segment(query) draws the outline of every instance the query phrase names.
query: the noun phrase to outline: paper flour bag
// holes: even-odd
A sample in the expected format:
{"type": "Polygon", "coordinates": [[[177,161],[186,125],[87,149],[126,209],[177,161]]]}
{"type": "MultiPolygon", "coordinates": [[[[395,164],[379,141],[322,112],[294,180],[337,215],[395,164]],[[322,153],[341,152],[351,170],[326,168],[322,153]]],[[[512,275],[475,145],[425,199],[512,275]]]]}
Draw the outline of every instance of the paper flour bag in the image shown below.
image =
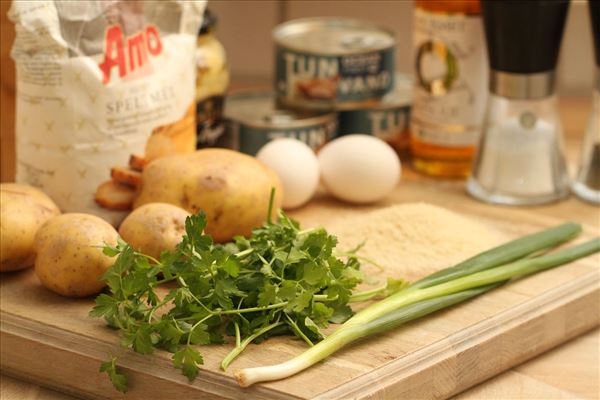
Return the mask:
{"type": "Polygon", "coordinates": [[[52,197],[64,212],[84,212],[98,215],[116,225],[130,207],[144,165],[156,157],[195,151],[195,69],[194,58],[197,34],[205,6],[205,1],[142,1],[120,0],[115,1],[13,1],[9,14],[16,26],[16,37],[11,54],[17,66],[17,114],[16,119],[17,181],[38,186],[52,197]]]}

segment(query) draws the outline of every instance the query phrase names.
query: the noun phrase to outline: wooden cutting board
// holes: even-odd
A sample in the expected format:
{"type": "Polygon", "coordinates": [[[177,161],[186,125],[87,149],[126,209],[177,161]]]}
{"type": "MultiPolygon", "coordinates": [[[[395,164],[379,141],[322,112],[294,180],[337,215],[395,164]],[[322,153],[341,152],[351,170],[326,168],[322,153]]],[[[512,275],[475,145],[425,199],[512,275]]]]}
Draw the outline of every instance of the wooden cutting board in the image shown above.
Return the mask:
{"type": "MultiPolygon", "coordinates": [[[[279,399],[351,399],[446,398],[578,335],[600,324],[600,256],[592,257],[512,283],[462,305],[350,346],[310,369],[291,378],[243,389],[239,388],[232,377],[232,371],[240,368],[281,362],[301,352],[305,346],[302,342],[288,338],[274,338],[260,345],[253,345],[224,373],[218,369],[219,361],[230,351],[230,346],[205,346],[202,350],[206,364],[195,382],[191,384],[172,366],[169,353],[158,352],[151,356],[138,355],[119,346],[117,333],[105,327],[101,321],[86,316],[93,303],[92,299],[75,300],[62,298],[41,287],[32,271],[2,275],[0,286],[0,359],[2,372],[87,398],[114,399],[184,398],[279,399]],[[124,396],[113,389],[105,375],[98,373],[99,364],[110,354],[118,356],[120,364],[130,379],[130,391],[124,396]]],[[[598,210],[573,200],[567,202],[569,210],[544,207],[521,209],[494,207],[473,201],[464,195],[460,184],[419,179],[409,174],[403,183],[380,207],[407,201],[425,201],[454,210],[492,225],[510,237],[515,237],[563,222],[551,214],[567,215],[584,224],[586,238],[598,233],[598,210]]],[[[348,206],[321,195],[314,202],[292,214],[306,225],[326,225],[374,208],[348,206]]]]}

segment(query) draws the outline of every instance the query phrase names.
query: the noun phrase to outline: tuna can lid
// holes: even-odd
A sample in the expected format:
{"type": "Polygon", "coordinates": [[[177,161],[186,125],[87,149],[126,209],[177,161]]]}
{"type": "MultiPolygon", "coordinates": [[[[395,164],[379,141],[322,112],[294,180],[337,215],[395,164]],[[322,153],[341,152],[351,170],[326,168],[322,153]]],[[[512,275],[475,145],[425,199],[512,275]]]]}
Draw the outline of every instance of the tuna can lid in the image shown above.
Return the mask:
{"type": "Polygon", "coordinates": [[[304,112],[279,108],[276,103],[276,98],[274,92],[268,91],[250,91],[247,90],[234,93],[228,96],[225,101],[224,115],[227,119],[239,122],[249,126],[260,128],[284,128],[304,127],[317,124],[326,123],[335,118],[335,114],[331,113],[324,113],[308,111],[304,112]]]}
{"type": "Polygon", "coordinates": [[[395,38],[392,32],[375,24],[350,18],[328,17],[317,17],[292,20],[279,25],[273,30],[273,39],[278,46],[304,53],[327,55],[339,55],[362,54],[367,52],[387,49],[395,46],[395,38]]]}

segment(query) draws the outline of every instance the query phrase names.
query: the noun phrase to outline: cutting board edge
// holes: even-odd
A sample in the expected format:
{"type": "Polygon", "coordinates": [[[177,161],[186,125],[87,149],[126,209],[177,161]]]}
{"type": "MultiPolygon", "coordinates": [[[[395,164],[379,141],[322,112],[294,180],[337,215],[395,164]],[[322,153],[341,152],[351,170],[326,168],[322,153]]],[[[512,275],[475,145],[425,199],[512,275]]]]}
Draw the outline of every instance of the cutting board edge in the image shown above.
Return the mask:
{"type": "Polygon", "coordinates": [[[95,399],[115,399],[124,397],[112,387],[107,377],[98,371],[100,364],[111,354],[119,358],[119,365],[127,365],[122,368],[132,383],[131,390],[127,392],[127,399],[148,399],[165,392],[177,397],[202,395],[204,399],[246,399],[277,400],[299,400],[299,397],[266,387],[260,386],[243,389],[238,386],[233,377],[223,375],[203,368],[193,384],[188,384],[180,371],[169,365],[154,364],[155,369],[148,371],[148,356],[137,354],[114,343],[108,343],[45,324],[0,310],[0,369],[3,373],[53,389],[80,397],[95,399]],[[76,379],[61,373],[50,379],[44,374],[44,367],[51,366],[53,362],[66,362],[80,364],[73,371],[80,376],[76,379]],[[157,382],[162,383],[160,387],[155,386],[157,382]],[[35,352],[41,346],[42,352],[35,352]],[[101,350],[97,349],[100,344],[101,350]]]}
{"type": "MultiPolygon", "coordinates": [[[[399,358],[375,370],[317,396],[318,399],[371,398],[378,395],[386,398],[409,397],[444,398],[460,392],[496,374],[599,325],[600,317],[597,312],[600,293],[600,272],[592,271],[568,283],[551,290],[417,351],[399,358]],[[505,354],[502,362],[485,369],[478,374],[460,373],[462,364],[473,365],[472,356],[481,357],[490,345],[500,345],[512,337],[519,338],[534,330],[555,331],[561,334],[546,336],[533,347],[505,354]],[[436,382],[460,382],[455,385],[440,385],[436,382]],[[435,382],[428,382],[427,378],[435,377],[435,382]]],[[[12,375],[75,394],[100,399],[115,398],[116,393],[110,386],[106,377],[97,373],[98,364],[110,353],[119,356],[138,389],[151,382],[150,377],[166,385],[164,390],[175,390],[212,397],[241,398],[297,399],[297,397],[260,385],[242,391],[230,377],[204,370],[193,385],[182,384],[180,372],[168,366],[158,367],[156,372],[142,377],[147,358],[124,349],[113,343],[102,342],[0,310],[0,337],[2,341],[0,356],[0,368],[12,375]],[[34,352],[36,343],[47,346],[46,353],[51,354],[53,349],[66,350],[80,362],[88,363],[87,373],[92,371],[98,382],[90,393],[88,383],[81,389],[82,381],[72,382],[65,377],[52,386],[35,369],[19,366],[19,351],[28,350],[34,352]],[[20,340],[18,345],[6,347],[6,339],[20,340]],[[101,344],[102,350],[92,351],[91,340],[101,344]]],[[[127,398],[143,398],[144,393],[137,394],[134,388],[127,398]]]]}
{"type": "Polygon", "coordinates": [[[314,400],[365,399],[380,398],[384,399],[411,398],[444,399],[459,393],[510,368],[580,335],[600,325],[600,315],[597,311],[600,307],[600,271],[592,271],[565,285],[552,289],[539,296],[447,337],[431,345],[390,362],[351,381],[316,396],[314,400]],[[511,336],[515,338],[523,337],[534,328],[546,332],[551,332],[561,318],[564,330],[543,338],[530,348],[511,352],[501,346],[511,345],[511,336]],[[480,359],[494,346],[499,346],[504,358],[498,363],[489,362],[484,365],[473,361],[473,357],[480,359]],[[463,365],[480,368],[478,374],[459,371],[463,365]],[[443,382],[460,382],[456,385],[444,385],[443,382]],[[587,310],[586,315],[579,315],[576,311],[587,310]]]}

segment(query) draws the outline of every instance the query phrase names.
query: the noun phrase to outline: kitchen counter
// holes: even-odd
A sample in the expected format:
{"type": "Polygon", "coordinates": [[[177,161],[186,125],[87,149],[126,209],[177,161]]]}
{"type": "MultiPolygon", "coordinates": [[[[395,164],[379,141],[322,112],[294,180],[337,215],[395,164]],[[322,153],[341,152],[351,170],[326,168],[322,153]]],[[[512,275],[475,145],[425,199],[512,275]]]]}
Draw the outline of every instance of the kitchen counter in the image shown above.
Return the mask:
{"type": "MultiPolygon", "coordinates": [[[[598,399],[600,391],[600,329],[595,329],[565,344],[476,386],[457,396],[460,400],[471,399],[598,399]]],[[[587,121],[589,109],[588,99],[570,98],[561,101],[561,111],[565,133],[567,155],[572,164],[574,174],[574,165],[579,156],[579,147],[582,135],[582,130],[587,121]]],[[[573,220],[600,228],[600,208],[587,204],[572,196],[566,201],[560,203],[530,208],[531,212],[573,220]]],[[[6,376],[1,374],[0,399],[17,399],[22,400],[45,399],[74,399],[72,397],[6,376]]],[[[441,191],[450,186],[455,189],[461,183],[439,184],[441,191]]],[[[420,179],[412,171],[406,171],[407,179],[420,179]]]]}

